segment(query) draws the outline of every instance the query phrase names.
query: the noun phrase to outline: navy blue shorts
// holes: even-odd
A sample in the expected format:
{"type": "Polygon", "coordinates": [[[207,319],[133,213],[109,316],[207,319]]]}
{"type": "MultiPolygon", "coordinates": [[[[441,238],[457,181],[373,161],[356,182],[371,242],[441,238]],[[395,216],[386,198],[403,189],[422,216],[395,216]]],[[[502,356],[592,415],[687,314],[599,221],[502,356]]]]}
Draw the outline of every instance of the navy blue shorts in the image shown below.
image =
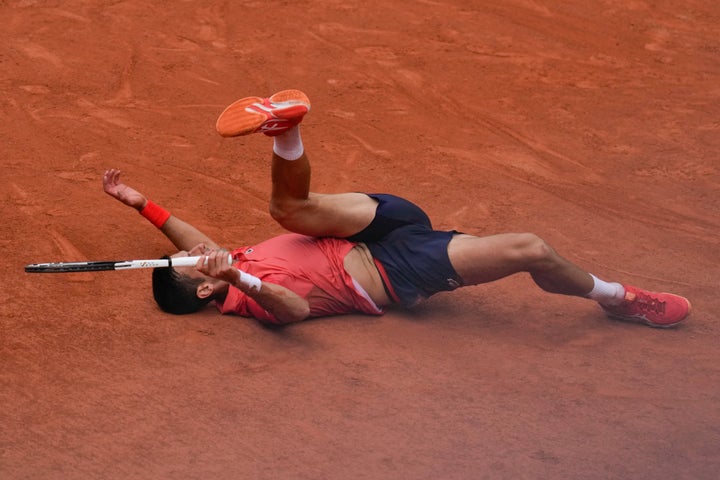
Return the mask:
{"type": "Polygon", "coordinates": [[[370,225],[360,232],[348,238],[349,241],[365,243],[375,259],[389,295],[397,302],[407,306],[411,306],[438,292],[453,290],[462,286],[462,280],[452,266],[447,253],[448,244],[457,231],[439,231],[433,230],[430,219],[421,208],[405,199],[390,194],[367,194],[378,202],[375,218],[370,225]]]}

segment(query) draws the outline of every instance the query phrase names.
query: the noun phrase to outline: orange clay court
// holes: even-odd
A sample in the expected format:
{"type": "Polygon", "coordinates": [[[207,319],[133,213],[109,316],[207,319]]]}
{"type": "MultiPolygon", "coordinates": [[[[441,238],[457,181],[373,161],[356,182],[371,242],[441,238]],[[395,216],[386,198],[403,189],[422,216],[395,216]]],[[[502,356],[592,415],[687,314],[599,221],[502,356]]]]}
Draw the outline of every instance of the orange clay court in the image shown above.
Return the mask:
{"type": "Polygon", "coordinates": [[[564,2],[556,0],[368,2],[319,1],[180,2],[0,1],[0,147],[2,208],[0,322],[0,479],[188,478],[221,479],[714,479],[720,469],[720,212],[720,4],[712,0],[564,2]],[[417,308],[376,317],[355,315],[312,320],[277,330],[211,309],[181,318],[160,312],[151,297],[149,270],[30,276],[22,267],[36,262],[157,258],[174,247],[144,219],[103,193],[101,179],[106,168],[119,167],[127,181],[228,247],[251,244],[283,232],[268,216],[270,143],[260,135],[225,140],[214,131],[216,117],[231,102],[248,95],[264,95],[296,87],[312,98],[312,110],[303,122],[303,139],[313,165],[314,191],[386,191],[404,196],[424,207],[438,228],[485,234],[528,231],[540,235],[571,261],[602,277],[687,296],[694,306],[691,318],[677,329],[662,330],[607,319],[596,305],[583,299],[546,295],[524,275],[436,296],[417,308]]]}

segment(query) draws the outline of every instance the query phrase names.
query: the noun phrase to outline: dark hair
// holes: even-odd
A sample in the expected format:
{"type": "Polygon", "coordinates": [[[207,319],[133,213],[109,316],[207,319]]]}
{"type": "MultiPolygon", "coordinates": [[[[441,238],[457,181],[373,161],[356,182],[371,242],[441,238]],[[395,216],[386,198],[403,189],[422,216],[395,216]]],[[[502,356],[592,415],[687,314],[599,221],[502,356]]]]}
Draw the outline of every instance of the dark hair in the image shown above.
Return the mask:
{"type": "MultiPolygon", "coordinates": [[[[203,280],[199,278],[196,279],[179,273],[171,268],[154,268],[152,275],[152,285],[154,298],[159,307],[165,312],[175,314],[184,314],[196,312],[209,303],[213,299],[210,297],[203,299],[197,297],[197,287],[201,284],[203,280]]],[[[162,258],[169,258],[167,255],[162,258]]]]}

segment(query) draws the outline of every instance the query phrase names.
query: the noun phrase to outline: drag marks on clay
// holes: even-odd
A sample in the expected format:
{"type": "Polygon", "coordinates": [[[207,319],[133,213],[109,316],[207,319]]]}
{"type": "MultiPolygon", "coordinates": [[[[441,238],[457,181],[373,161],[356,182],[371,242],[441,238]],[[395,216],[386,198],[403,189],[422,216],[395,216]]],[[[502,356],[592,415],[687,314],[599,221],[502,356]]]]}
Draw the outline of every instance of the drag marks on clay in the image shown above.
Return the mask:
{"type": "Polygon", "coordinates": [[[91,117],[98,119],[115,126],[123,128],[132,128],[137,126],[129,120],[117,109],[104,108],[99,106],[87,99],[82,98],[77,100],[76,104],[80,107],[91,117]]]}
{"type": "MultiPolygon", "coordinates": [[[[52,92],[50,90],[47,86],[41,85],[22,85],[18,87],[24,91],[32,94],[39,95],[46,95],[52,92]]],[[[15,104],[12,106],[16,106],[15,104]]]]}
{"type": "MultiPolygon", "coordinates": [[[[499,167],[504,170],[516,169],[551,180],[563,179],[567,181],[577,182],[579,180],[592,183],[602,182],[602,177],[595,173],[590,168],[579,161],[561,153],[542,142],[533,138],[531,134],[524,133],[519,130],[489,116],[468,107],[463,108],[449,97],[435,93],[434,97],[439,108],[449,115],[459,116],[466,120],[468,124],[480,124],[483,130],[493,133],[499,139],[498,145],[507,145],[504,150],[498,146],[487,154],[496,159],[499,167]]],[[[461,156],[475,162],[478,156],[476,152],[472,152],[460,150],[461,156]]]]}
{"type": "Polygon", "coordinates": [[[644,47],[646,50],[654,52],[671,52],[671,50],[667,48],[667,44],[671,37],[671,33],[666,29],[662,28],[651,32],[650,31],[649,38],[650,41],[645,44],[644,47]]]}
{"type": "Polygon", "coordinates": [[[417,100],[423,98],[417,93],[428,94],[427,90],[420,90],[424,83],[424,77],[420,74],[408,68],[404,68],[400,60],[401,56],[395,50],[388,47],[380,46],[372,46],[368,47],[360,47],[353,50],[360,58],[372,62],[387,69],[383,74],[374,76],[375,82],[379,84],[388,83],[392,86],[402,86],[408,89],[404,93],[408,96],[417,100]]]}
{"type": "Polygon", "coordinates": [[[62,261],[84,261],[88,260],[72,242],[54,229],[50,229],[49,233],[51,238],[60,251],[62,261]]]}
{"type": "Polygon", "coordinates": [[[493,170],[509,178],[540,189],[546,184],[532,177],[536,176],[553,178],[557,176],[530,155],[511,149],[503,149],[497,146],[483,151],[437,146],[434,150],[439,158],[448,157],[455,163],[465,163],[475,168],[483,162],[488,161],[494,164],[493,170]]]}
{"type": "Polygon", "coordinates": [[[545,17],[551,17],[555,16],[546,5],[543,5],[538,2],[534,0],[526,0],[518,2],[520,7],[524,7],[533,12],[541,15],[545,17]]]}
{"type": "MultiPolygon", "coordinates": [[[[332,109],[327,111],[327,114],[331,116],[348,120],[351,120],[356,118],[356,114],[357,113],[344,110],[332,110],[332,109]]],[[[330,83],[333,81],[329,80],[327,81],[330,83]]]]}
{"type": "Polygon", "coordinates": [[[466,221],[466,219],[471,217],[478,218],[489,218],[491,215],[491,209],[487,203],[477,201],[472,203],[472,209],[470,206],[466,205],[456,210],[445,216],[443,222],[449,225],[463,225],[466,221]]]}
{"type": "Polygon", "coordinates": [[[165,46],[153,46],[149,48],[149,50],[161,52],[197,52],[203,49],[197,42],[185,37],[172,37],[163,35],[161,41],[167,45],[165,46]]]}
{"type": "MultiPolygon", "coordinates": [[[[247,213],[254,212],[260,217],[267,217],[267,193],[260,189],[252,188],[244,182],[240,183],[241,180],[230,176],[218,176],[213,169],[208,173],[198,170],[187,168],[179,164],[172,164],[172,171],[185,172],[185,178],[192,178],[196,181],[206,182],[208,185],[201,188],[204,190],[219,192],[225,192],[224,197],[228,198],[241,199],[244,211],[247,213]],[[230,189],[233,193],[227,193],[230,189]]],[[[199,165],[208,165],[213,163],[214,158],[210,157],[202,160],[199,165]]],[[[158,170],[157,173],[162,174],[163,170],[158,170]]],[[[244,221],[248,221],[247,217],[244,221]]]]}
{"type": "MultiPolygon", "coordinates": [[[[50,229],[49,231],[51,239],[60,252],[59,258],[51,260],[54,261],[85,261],[89,260],[72,242],[54,229],[50,229]]],[[[65,278],[69,281],[75,281],[88,282],[94,280],[94,275],[89,272],[73,272],[75,273],[65,274],[65,278]]]]}
{"type": "Polygon", "coordinates": [[[175,339],[177,341],[192,345],[195,345],[199,343],[206,343],[213,340],[215,333],[211,328],[204,328],[200,329],[194,329],[196,330],[189,329],[180,333],[175,339]]]}
{"type": "Polygon", "coordinates": [[[669,164],[662,164],[644,168],[639,168],[634,171],[635,175],[648,178],[660,178],[679,179],[689,181],[711,181],[712,178],[717,179],[713,182],[716,187],[720,187],[717,182],[720,177],[720,171],[717,167],[704,163],[687,160],[669,164]]]}
{"type": "Polygon", "coordinates": [[[170,147],[183,148],[191,148],[196,146],[196,144],[188,141],[186,137],[175,135],[156,135],[156,139],[161,143],[166,146],[170,147]]]}
{"type": "Polygon", "coordinates": [[[73,20],[83,23],[88,24],[92,23],[92,20],[88,18],[69,11],[58,8],[46,8],[42,10],[49,14],[73,20]]]}
{"type": "Polygon", "coordinates": [[[416,92],[420,91],[425,82],[424,77],[420,74],[414,71],[407,69],[399,68],[395,70],[396,75],[393,76],[398,80],[400,84],[404,84],[406,87],[410,88],[410,92],[415,96],[416,92]]]}
{"type": "MultiPolygon", "coordinates": [[[[222,84],[221,83],[209,78],[200,75],[192,72],[186,72],[186,76],[205,83],[216,86],[221,86],[222,84]]],[[[219,105],[213,105],[213,107],[222,107],[219,105]]]]}
{"type": "MultiPolygon", "coordinates": [[[[49,229],[41,222],[48,216],[58,216],[69,215],[61,206],[51,207],[37,203],[34,198],[43,198],[28,191],[16,183],[10,183],[15,196],[11,200],[16,207],[15,211],[19,211],[25,216],[25,220],[17,220],[22,226],[34,229],[33,251],[37,254],[47,255],[51,258],[41,259],[33,259],[33,262],[58,261],[83,261],[88,259],[69,239],[53,229],[49,229]]],[[[70,281],[90,281],[94,278],[86,272],[68,274],[65,278],[70,281]]],[[[93,175],[92,181],[96,180],[93,175]]]]}
{"type": "MultiPolygon", "coordinates": [[[[470,167],[477,165],[479,157],[496,164],[495,170],[508,177],[592,211],[597,211],[594,200],[588,196],[582,185],[598,185],[608,182],[604,172],[596,170],[593,159],[580,160],[554,148],[528,131],[517,129],[522,120],[506,122],[491,116],[473,105],[462,104],[436,90],[422,89],[423,97],[419,97],[416,88],[401,92],[419,106],[431,101],[440,118],[446,116],[480,126],[479,130],[490,134],[481,143],[493,146],[482,152],[457,149],[447,153],[455,155],[470,167]]],[[[649,226],[686,233],[696,237],[706,238],[717,228],[715,219],[711,216],[699,215],[687,209],[681,212],[673,207],[661,207],[641,213],[630,211],[619,202],[608,202],[598,214],[628,220],[649,226]]],[[[681,165],[670,168],[666,166],[656,171],[641,171],[637,174],[650,178],[678,178],[687,181],[714,182],[717,175],[716,169],[693,162],[685,162],[681,165]]],[[[639,153],[639,149],[631,144],[613,144],[614,138],[603,138],[586,129],[583,137],[592,141],[591,149],[624,156],[639,153]]],[[[581,63],[594,68],[600,66],[620,71],[629,66],[628,61],[597,52],[581,63]]],[[[600,87],[596,79],[589,77],[585,80],[577,78],[572,85],[584,89],[594,89],[600,87]]],[[[663,133],[666,140],[671,141],[682,131],[673,124],[667,131],[655,130],[655,135],[663,133]]],[[[572,126],[576,119],[569,109],[557,112],[572,126]]],[[[380,61],[387,62],[392,58],[385,50],[371,50],[377,54],[383,54],[380,61]]],[[[524,60],[515,55],[506,54],[511,62],[524,60]]],[[[708,131],[713,131],[717,125],[706,123],[708,131]]],[[[484,47],[484,52],[491,56],[497,53],[484,47]]],[[[665,40],[665,36],[659,33],[658,40],[665,40]]]]}
{"type": "Polygon", "coordinates": [[[221,111],[227,106],[225,103],[216,103],[212,104],[182,104],[172,105],[162,109],[147,109],[153,111],[164,112],[169,116],[173,114],[168,110],[173,109],[209,109],[221,111]]]}
{"type": "Polygon", "coordinates": [[[33,201],[31,196],[21,187],[15,183],[10,184],[16,195],[15,200],[13,203],[17,208],[20,211],[31,218],[41,211],[41,207],[37,205],[37,203],[33,201]]]}
{"type": "Polygon", "coordinates": [[[234,372],[239,372],[245,375],[250,374],[256,374],[265,372],[271,370],[271,366],[267,362],[255,360],[251,357],[246,360],[236,360],[234,372]]]}
{"type": "Polygon", "coordinates": [[[89,118],[93,119],[97,119],[116,127],[124,128],[132,128],[137,126],[127,118],[119,109],[101,107],[86,99],[81,98],[76,100],[76,104],[82,111],[72,111],[65,107],[61,109],[54,107],[45,107],[28,110],[29,116],[35,121],[39,123],[43,123],[48,120],[59,119],[66,119],[81,122],[89,118]]]}
{"type": "Polygon", "coordinates": [[[65,64],[59,56],[51,52],[44,47],[38,44],[30,42],[23,42],[18,45],[20,51],[21,51],[28,57],[33,60],[42,60],[49,63],[57,68],[64,68],[65,64]]]}
{"type": "MultiPolygon", "coordinates": [[[[416,52],[408,52],[395,41],[396,32],[382,29],[366,29],[349,26],[345,24],[328,22],[320,24],[306,34],[331,47],[337,52],[335,56],[351,59],[352,64],[347,67],[352,68],[355,80],[352,85],[367,92],[372,91],[384,92],[397,91],[401,93],[400,97],[410,99],[416,103],[431,104],[422,100],[428,95],[428,90],[424,88],[427,83],[422,73],[410,64],[416,56],[416,52]],[[362,42],[351,43],[352,38],[362,38],[362,42]],[[364,72],[365,78],[358,79],[358,71],[364,72]],[[352,46],[361,43],[363,46],[352,46]]],[[[407,114],[408,108],[403,106],[394,110],[407,114]]],[[[337,81],[328,80],[330,84],[337,85],[337,81]]],[[[398,102],[396,97],[393,101],[398,102]]]]}
{"type": "Polygon", "coordinates": [[[129,60],[123,68],[120,78],[119,85],[114,97],[111,101],[111,103],[125,103],[129,101],[133,98],[133,94],[131,82],[131,78],[137,63],[137,49],[133,48],[131,52],[129,60]]]}
{"type": "Polygon", "coordinates": [[[42,123],[47,119],[68,119],[77,120],[81,117],[79,115],[73,114],[66,111],[52,111],[50,107],[46,108],[38,108],[26,111],[28,114],[35,122],[42,123]]]}
{"type": "Polygon", "coordinates": [[[394,67],[398,65],[398,55],[391,48],[382,46],[371,46],[367,47],[359,47],[353,50],[354,52],[364,58],[371,59],[381,66],[394,67]]]}
{"type": "Polygon", "coordinates": [[[351,131],[347,129],[346,135],[352,138],[364,149],[373,155],[386,159],[391,159],[392,155],[389,151],[375,148],[362,138],[351,131]]]}
{"type": "MultiPolygon", "coordinates": [[[[227,48],[228,38],[227,34],[228,30],[227,15],[226,9],[228,5],[220,4],[208,7],[200,8],[195,9],[195,28],[194,33],[201,41],[210,43],[214,48],[221,49],[227,48]]],[[[264,4],[259,8],[268,8],[264,4]]]]}
{"type": "MultiPolygon", "coordinates": [[[[604,203],[602,209],[597,209],[597,200],[592,192],[587,192],[585,188],[577,188],[580,176],[572,171],[564,173],[548,170],[547,165],[530,155],[524,153],[520,158],[518,151],[504,151],[497,147],[484,152],[453,148],[436,148],[439,153],[452,156],[455,160],[474,165],[482,158],[495,164],[494,171],[504,176],[555,197],[561,201],[570,203],[591,212],[595,215],[625,221],[658,229],[682,233],[714,243],[720,243],[720,239],[712,233],[720,230],[720,223],[716,218],[715,212],[711,210],[707,213],[700,213],[690,208],[683,208],[679,205],[665,208],[659,207],[640,209],[629,209],[624,202],[617,203],[609,202],[604,203]]],[[[603,177],[593,173],[586,176],[583,180],[585,184],[601,182],[603,177]]],[[[704,166],[698,165],[699,171],[707,171],[704,166]]],[[[643,199],[636,199],[632,201],[644,204],[643,199]]],[[[662,174],[672,178],[672,173],[664,172],[662,174]]],[[[656,172],[647,172],[651,178],[656,172]]]]}
{"type": "MultiPolygon", "coordinates": [[[[706,131],[720,131],[720,122],[714,122],[710,123],[706,123],[697,127],[699,129],[697,130],[706,131]]],[[[716,95],[720,96],[720,91],[718,91],[716,95]]]]}
{"type": "Polygon", "coordinates": [[[398,33],[394,30],[387,30],[353,27],[346,24],[335,22],[325,22],[315,25],[315,30],[318,32],[313,35],[320,35],[319,39],[321,39],[328,43],[337,47],[338,45],[335,41],[327,38],[328,37],[334,38],[350,35],[355,35],[367,38],[373,38],[379,35],[383,35],[394,39],[398,33]]]}
{"type": "Polygon", "coordinates": [[[62,171],[55,174],[58,177],[67,180],[71,181],[74,183],[80,182],[87,183],[95,183],[97,180],[97,172],[91,171],[83,171],[74,170],[70,171],[62,171]]]}

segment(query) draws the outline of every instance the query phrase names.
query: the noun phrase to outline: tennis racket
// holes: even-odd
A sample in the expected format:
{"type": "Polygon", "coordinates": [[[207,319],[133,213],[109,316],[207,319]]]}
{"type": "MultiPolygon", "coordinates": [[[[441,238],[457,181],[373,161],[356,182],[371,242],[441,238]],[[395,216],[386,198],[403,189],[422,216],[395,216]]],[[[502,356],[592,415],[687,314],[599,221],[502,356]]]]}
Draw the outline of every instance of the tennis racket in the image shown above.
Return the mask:
{"type": "MultiPolygon", "coordinates": [[[[177,267],[182,267],[195,266],[201,257],[199,256],[193,256],[189,257],[179,257],[167,259],[136,260],[118,261],[103,261],[69,262],[43,263],[31,264],[25,266],[25,272],[30,273],[63,273],[82,272],[137,269],[177,267]]],[[[229,254],[229,262],[232,263],[232,256],[229,254]]]]}

